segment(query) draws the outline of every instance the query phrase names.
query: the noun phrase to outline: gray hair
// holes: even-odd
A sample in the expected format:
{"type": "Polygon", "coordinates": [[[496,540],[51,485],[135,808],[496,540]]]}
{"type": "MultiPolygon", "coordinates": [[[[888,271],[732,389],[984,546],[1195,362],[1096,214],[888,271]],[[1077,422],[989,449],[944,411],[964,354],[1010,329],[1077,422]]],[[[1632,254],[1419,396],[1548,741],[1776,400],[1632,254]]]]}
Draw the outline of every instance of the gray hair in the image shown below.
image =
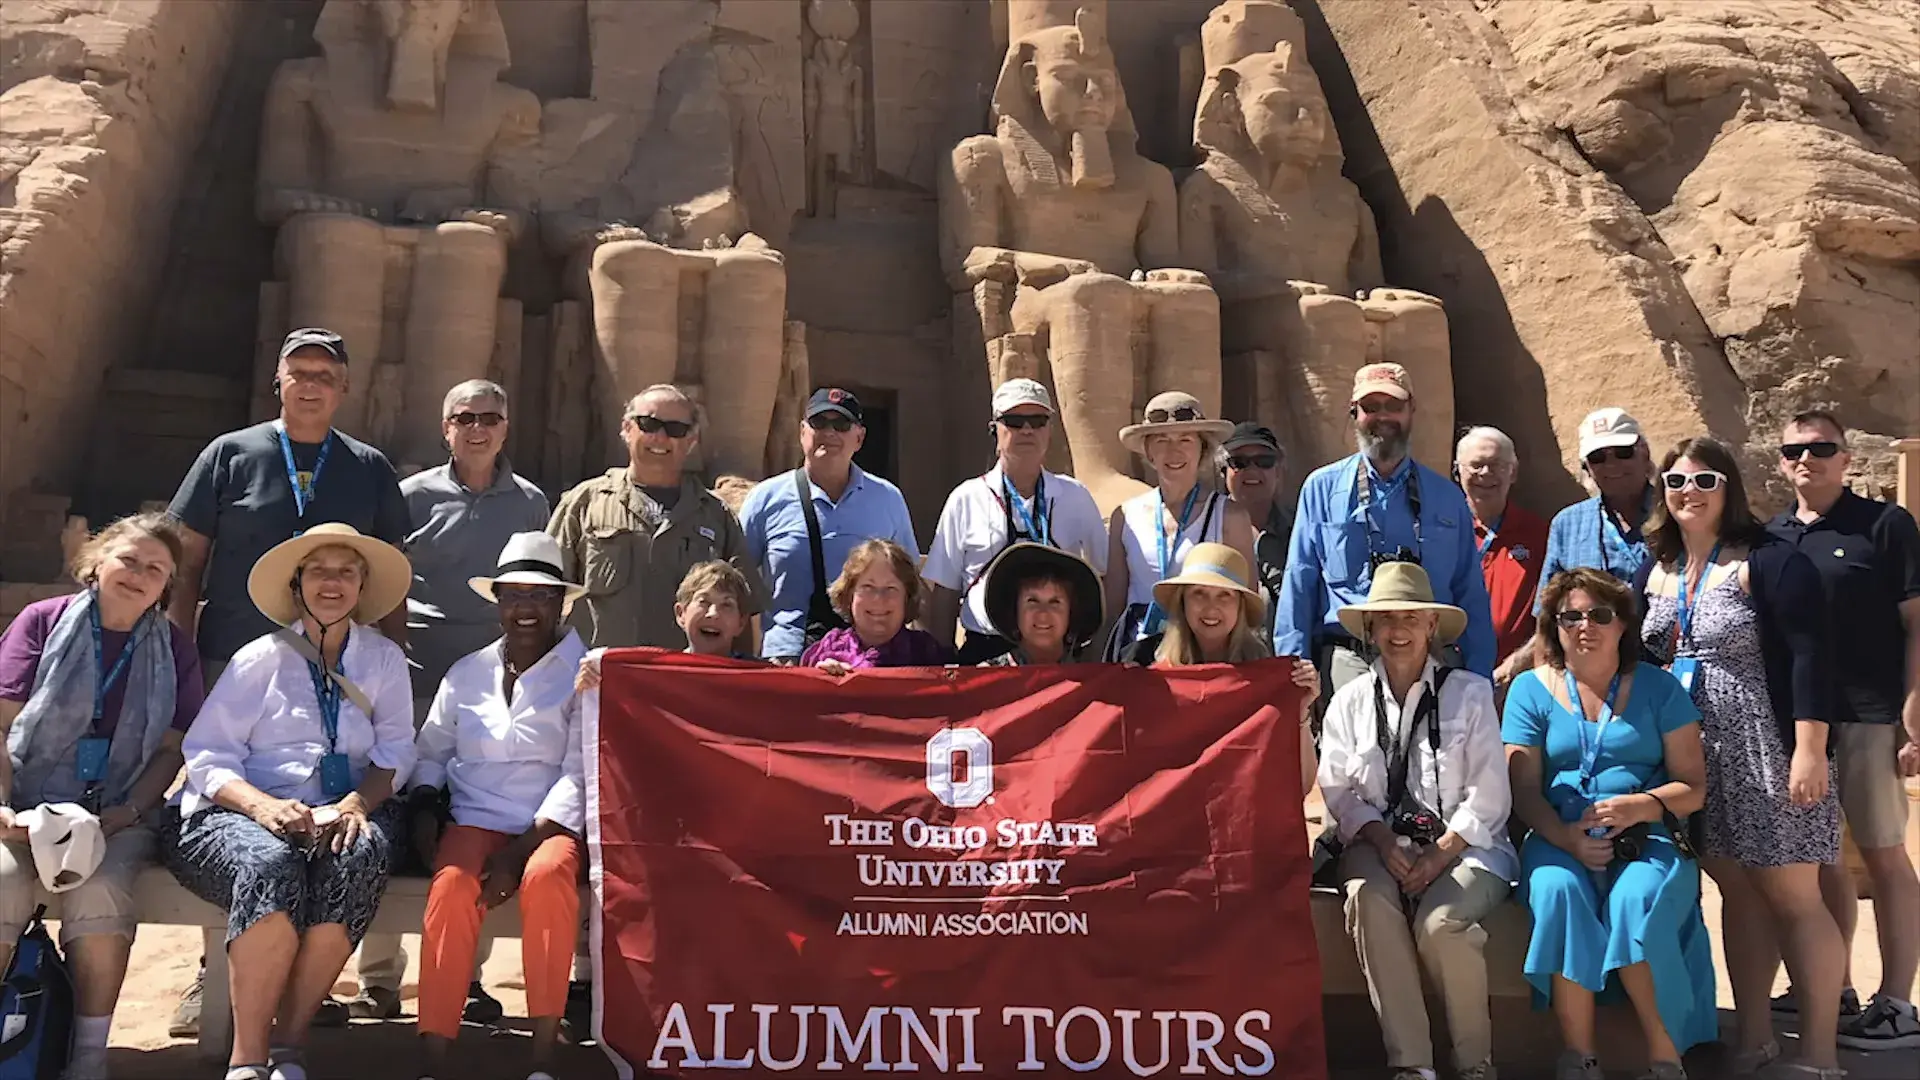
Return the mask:
{"type": "Polygon", "coordinates": [[[1470,428],[1457,442],[1455,452],[1455,462],[1459,461],[1462,451],[1471,440],[1484,439],[1493,442],[1496,446],[1500,460],[1508,464],[1517,464],[1517,453],[1515,445],[1510,437],[1498,428],[1483,425],[1470,428]]]}
{"type": "Polygon", "coordinates": [[[640,399],[656,396],[684,404],[692,417],[693,427],[697,431],[703,427],[703,418],[701,406],[680,387],[670,383],[656,383],[645,388],[628,400],[623,412],[623,418],[635,415],[635,408],[640,399]]]}
{"type": "Polygon", "coordinates": [[[452,417],[455,407],[462,404],[477,401],[485,401],[497,404],[502,415],[507,414],[507,395],[505,389],[495,382],[484,379],[471,379],[458,384],[451,388],[444,399],[442,413],[443,421],[452,417]]]}

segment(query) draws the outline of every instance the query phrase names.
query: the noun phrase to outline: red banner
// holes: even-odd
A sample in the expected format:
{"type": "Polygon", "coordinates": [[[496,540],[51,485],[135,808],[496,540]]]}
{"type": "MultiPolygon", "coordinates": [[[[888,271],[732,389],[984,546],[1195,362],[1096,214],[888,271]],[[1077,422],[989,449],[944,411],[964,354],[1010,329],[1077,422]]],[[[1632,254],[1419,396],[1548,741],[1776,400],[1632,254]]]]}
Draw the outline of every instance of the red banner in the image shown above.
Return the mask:
{"type": "Polygon", "coordinates": [[[1308,903],[1309,864],[1299,779],[1298,699],[1286,662],[1159,671],[1102,666],[870,671],[839,680],[811,670],[758,667],[645,649],[608,653],[598,709],[588,708],[587,741],[598,748],[588,816],[596,892],[596,1031],[624,1076],[730,1070],[807,1076],[884,1070],[932,1073],[1325,1077],[1319,965],[1308,903]]]}

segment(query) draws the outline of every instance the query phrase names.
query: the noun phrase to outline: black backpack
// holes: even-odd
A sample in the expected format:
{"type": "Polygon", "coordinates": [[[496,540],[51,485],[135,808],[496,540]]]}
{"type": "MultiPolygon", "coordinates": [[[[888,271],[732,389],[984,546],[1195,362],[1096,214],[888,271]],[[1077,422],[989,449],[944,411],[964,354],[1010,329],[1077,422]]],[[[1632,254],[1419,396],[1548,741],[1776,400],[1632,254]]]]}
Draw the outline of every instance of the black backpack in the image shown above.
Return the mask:
{"type": "Polygon", "coordinates": [[[46,906],[38,907],[20,934],[0,988],[0,1080],[59,1080],[71,1057],[75,1010],[75,995],[72,980],[61,955],[43,922],[46,906]]]}

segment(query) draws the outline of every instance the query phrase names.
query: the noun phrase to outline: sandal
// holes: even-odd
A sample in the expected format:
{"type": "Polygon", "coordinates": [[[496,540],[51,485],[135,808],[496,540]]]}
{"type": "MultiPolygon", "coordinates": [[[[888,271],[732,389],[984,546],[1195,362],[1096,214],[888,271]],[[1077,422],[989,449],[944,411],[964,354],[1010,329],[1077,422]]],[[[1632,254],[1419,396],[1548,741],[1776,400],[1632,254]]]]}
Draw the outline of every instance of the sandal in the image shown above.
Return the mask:
{"type": "Polygon", "coordinates": [[[1731,1077],[1755,1076],[1762,1070],[1769,1067],[1781,1056],[1782,1050],[1777,1041],[1770,1040],[1755,1049],[1737,1052],[1729,1061],[1726,1072],[1731,1077]]]}
{"type": "Polygon", "coordinates": [[[223,1080],[271,1080],[270,1068],[265,1065],[242,1065],[240,1066],[229,1066],[223,1080]]]}
{"type": "Polygon", "coordinates": [[[1765,1069],[1760,1075],[1763,1080],[1845,1080],[1847,1073],[1840,1067],[1824,1068],[1797,1062],[1784,1062],[1776,1061],[1765,1069]]]}

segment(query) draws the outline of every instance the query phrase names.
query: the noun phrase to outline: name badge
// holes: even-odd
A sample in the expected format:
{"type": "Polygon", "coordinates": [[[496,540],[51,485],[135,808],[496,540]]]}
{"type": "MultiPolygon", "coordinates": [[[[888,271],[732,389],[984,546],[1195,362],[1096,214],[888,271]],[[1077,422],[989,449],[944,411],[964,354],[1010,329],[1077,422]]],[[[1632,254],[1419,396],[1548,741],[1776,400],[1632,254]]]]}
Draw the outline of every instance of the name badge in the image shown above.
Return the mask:
{"type": "Polygon", "coordinates": [[[341,798],[355,791],[355,785],[352,779],[351,768],[347,755],[336,752],[323,755],[320,761],[320,773],[325,794],[332,799],[341,798]]]}
{"type": "Polygon", "coordinates": [[[76,745],[76,764],[77,778],[84,783],[98,783],[105,780],[110,749],[110,739],[105,737],[82,737],[76,745]]]}
{"type": "Polygon", "coordinates": [[[1681,657],[1674,660],[1668,668],[1669,672],[1677,679],[1685,692],[1691,697],[1694,691],[1696,677],[1698,670],[1698,662],[1696,658],[1688,657],[1681,657]]]}

